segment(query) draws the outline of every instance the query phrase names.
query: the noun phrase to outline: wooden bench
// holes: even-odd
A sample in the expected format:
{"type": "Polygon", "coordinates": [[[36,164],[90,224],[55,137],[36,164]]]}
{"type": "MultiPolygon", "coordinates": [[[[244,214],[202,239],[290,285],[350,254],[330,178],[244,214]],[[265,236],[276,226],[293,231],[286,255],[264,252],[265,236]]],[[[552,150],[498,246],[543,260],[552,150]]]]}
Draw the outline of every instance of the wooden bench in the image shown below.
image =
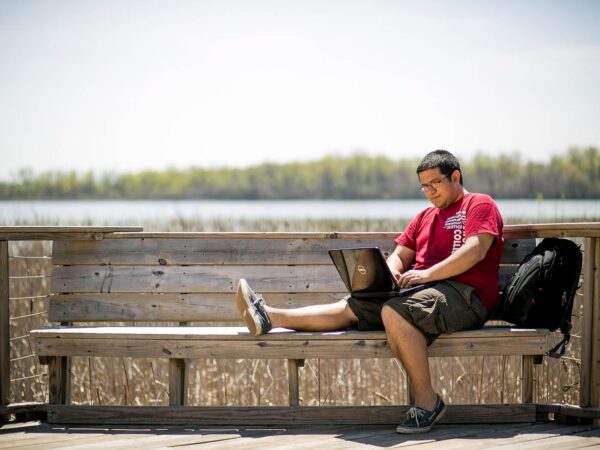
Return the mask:
{"type": "MultiPolygon", "coordinates": [[[[297,372],[306,358],[392,358],[384,332],[295,332],[279,329],[258,338],[251,336],[243,326],[196,326],[218,322],[236,325],[242,324],[234,302],[238,278],[246,278],[255,290],[264,294],[271,305],[291,307],[335,301],[345,295],[344,287],[326,251],[331,248],[377,246],[387,255],[394,249],[393,233],[120,233],[98,240],[58,240],[53,243],[53,267],[48,318],[59,325],[31,331],[31,342],[42,363],[50,365],[48,418],[49,422],[180,423],[290,423],[325,419],[329,422],[397,423],[399,407],[378,407],[377,412],[349,407],[300,407],[297,372]],[[288,360],[289,390],[289,407],[236,408],[208,407],[186,407],[188,360],[197,358],[279,358],[288,360]],[[69,405],[70,357],[77,356],[169,358],[169,407],[95,407],[69,405]],[[124,322],[156,322],[158,326],[123,326],[124,322]],[[103,322],[102,326],[75,326],[80,322],[103,322]],[[165,413],[157,414],[157,408],[167,408],[165,413]]],[[[441,336],[429,349],[430,356],[522,355],[522,405],[500,408],[483,405],[469,414],[456,405],[449,415],[453,421],[481,421],[483,413],[488,421],[535,421],[533,399],[533,363],[538,363],[548,348],[548,330],[512,328],[508,326],[486,326],[480,330],[466,331],[441,336]]],[[[535,238],[506,241],[501,268],[501,285],[535,244],[535,238]]]]}

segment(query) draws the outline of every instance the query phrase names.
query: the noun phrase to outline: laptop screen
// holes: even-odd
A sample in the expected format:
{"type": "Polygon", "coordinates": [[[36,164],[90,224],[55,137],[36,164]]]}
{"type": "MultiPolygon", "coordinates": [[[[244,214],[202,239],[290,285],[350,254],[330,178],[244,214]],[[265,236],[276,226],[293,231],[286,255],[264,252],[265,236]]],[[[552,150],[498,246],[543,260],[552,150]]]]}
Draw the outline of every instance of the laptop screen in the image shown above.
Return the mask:
{"type": "Polygon", "coordinates": [[[341,277],[349,292],[353,293],[362,292],[379,292],[392,291],[396,289],[396,284],[390,272],[384,257],[378,248],[352,248],[350,249],[344,249],[330,250],[329,253],[341,277]]]}

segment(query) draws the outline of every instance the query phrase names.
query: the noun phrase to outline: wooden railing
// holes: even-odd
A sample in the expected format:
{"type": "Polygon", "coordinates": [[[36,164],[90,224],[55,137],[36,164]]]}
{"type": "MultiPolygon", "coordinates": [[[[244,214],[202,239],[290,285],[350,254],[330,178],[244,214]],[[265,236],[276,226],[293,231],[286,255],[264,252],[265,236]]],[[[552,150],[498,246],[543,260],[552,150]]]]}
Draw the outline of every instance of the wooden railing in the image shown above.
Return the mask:
{"type": "Polygon", "coordinates": [[[10,367],[10,339],[9,276],[9,241],[55,240],[82,239],[102,239],[108,234],[119,232],[130,232],[141,231],[142,227],[118,227],[105,226],[99,227],[77,226],[64,227],[28,226],[11,226],[7,227],[0,227],[0,420],[10,412],[27,410],[27,407],[16,405],[12,408],[8,407],[10,400],[10,382],[11,378],[10,367]]]}
{"type": "Polygon", "coordinates": [[[596,222],[588,223],[566,223],[523,225],[513,225],[505,227],[504,234],[506,238],[519,238],[530,237],[543,238],[547,237],[584,238],[583,289],[583,326],[582,335],[580,395],[580,406],[598,408],[600,407],[600,223],[596,222]]]}
{"type": "MultiPolygon", "coordinates": [[[[600,222],[566,223],[523,225],[510,225],[505,227],[504,234],[507,239],[556,237],[581,238],[584,244],[583,293],[583,316],[579,405],[568,405],[564,406],[544,405],[545,411],[599,418],[600,402],[600,222]]],[[[10,405],[10,343],[9,274],[8,241],[36,240],[103,239],[110,233],[142,231],[137,227],[0,227],[0,417],[28,409],[27,405],[10,405]]]]}

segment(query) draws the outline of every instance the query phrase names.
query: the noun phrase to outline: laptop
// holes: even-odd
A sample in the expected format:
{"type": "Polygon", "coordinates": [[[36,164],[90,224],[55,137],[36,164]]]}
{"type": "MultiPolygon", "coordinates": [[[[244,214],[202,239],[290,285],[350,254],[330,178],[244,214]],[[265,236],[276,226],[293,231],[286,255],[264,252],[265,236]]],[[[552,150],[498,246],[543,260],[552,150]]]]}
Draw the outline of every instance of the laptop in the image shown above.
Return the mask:
{"type": "Polygon", "coordinates": [[[341,278],[352,297],[357,298],[379,298],[384,299],[401,296],[421,290],[428,286],[424,284],[400,288],[392,274],[380,249],[376,247],[367,247],[365,248],[346,248],[329,250],[329,254],[341,278]]]}

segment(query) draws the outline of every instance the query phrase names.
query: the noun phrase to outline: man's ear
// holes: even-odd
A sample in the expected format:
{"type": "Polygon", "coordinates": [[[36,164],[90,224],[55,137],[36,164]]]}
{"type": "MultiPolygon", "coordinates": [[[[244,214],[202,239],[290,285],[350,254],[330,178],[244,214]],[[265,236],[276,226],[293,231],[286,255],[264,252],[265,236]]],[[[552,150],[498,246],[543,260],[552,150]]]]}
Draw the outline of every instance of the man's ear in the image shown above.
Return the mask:
{"type": "Polygon", "coordinates": [[[460,172],[459,170],[455,170],[451,175],[450,177],[453,183],[454,182],[459,182],[460,180],[460,172]]]}

